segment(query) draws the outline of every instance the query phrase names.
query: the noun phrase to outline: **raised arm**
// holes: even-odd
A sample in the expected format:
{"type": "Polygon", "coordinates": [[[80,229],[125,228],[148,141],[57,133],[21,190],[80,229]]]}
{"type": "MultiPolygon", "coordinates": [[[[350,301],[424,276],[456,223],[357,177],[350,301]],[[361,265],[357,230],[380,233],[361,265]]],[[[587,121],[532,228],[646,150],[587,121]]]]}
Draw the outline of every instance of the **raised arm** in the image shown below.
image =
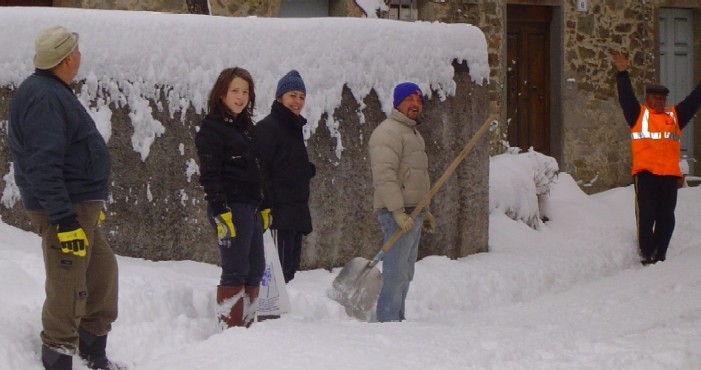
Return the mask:
{"type": "Polygon", "coordinates": [[[617,69],[616,78],[619,102],[626,120],[630,127],[634,126],[640,113],[640,105],[634,93],[631,81],[627,69],[629,65],[628,59],[621,52],[613,52],[612,55],[614,65],[617,69]]]}
{"type": "Polygon", "coordinates": [[[686,125],[696,113],[701,105],[701,82],[695,88],[683,101],[676,105],[676,109],[679,121],[680,127],[684,128],[686,125]]]}

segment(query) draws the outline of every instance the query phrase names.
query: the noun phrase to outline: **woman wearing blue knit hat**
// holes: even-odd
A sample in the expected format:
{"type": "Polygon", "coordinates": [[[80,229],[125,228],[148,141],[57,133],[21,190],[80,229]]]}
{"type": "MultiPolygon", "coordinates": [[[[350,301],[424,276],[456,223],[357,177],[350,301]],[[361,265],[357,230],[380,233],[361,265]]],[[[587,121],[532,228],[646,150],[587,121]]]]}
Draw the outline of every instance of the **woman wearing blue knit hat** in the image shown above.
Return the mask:
{"type": "Polygon", "coordinates": [[[310,180],[315,174],[315,167],[309,160],[302,130],[307,121],[301,114],[306,98],[306,88],[303,80],[298,71],[292,69],[279,80],[270,114],[256,124],[253,135],[255,146],[259,152],[263,177],[265,198],[269,202],[263,207],[271,209],[272,222],[269,228],[273,229],[281,265],[286,283],[293,279],[300,266],[302,237],[312,231],[311,215],[308,204],[310,192],[310,180]]]}

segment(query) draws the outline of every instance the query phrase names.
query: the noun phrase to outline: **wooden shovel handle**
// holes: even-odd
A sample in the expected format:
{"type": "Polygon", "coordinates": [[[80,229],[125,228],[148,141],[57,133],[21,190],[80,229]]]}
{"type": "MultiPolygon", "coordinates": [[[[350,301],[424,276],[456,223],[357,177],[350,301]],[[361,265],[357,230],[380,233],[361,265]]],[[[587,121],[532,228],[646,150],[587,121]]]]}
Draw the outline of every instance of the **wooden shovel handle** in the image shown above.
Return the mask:
{"type": "MultiPolygon", "coordinates": [[[[469,142],[465,146],[439,179],[434,184],[410,214],[409,216],[413,219],[427,206],[433,196],[446,181],[476,144],[477,142],[489,128],[490,124],[496,119],[494,114],[490,114],[469,142]]],[[[376,262],[380,260],[383,254],[387,252],[401,235],[403,230],[400,227],[384,244],[374,260],[376,262]]]]}

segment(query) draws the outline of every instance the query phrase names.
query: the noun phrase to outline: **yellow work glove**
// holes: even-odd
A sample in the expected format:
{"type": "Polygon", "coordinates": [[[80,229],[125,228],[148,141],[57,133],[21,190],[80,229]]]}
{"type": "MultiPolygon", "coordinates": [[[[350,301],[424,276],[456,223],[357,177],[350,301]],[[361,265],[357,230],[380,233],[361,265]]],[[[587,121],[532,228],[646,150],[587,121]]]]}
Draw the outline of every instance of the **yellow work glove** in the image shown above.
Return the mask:
{"type": "Polygon", "coordinates": [[[86,248],[89,244],[85,233],[75,216],[72,216],[62,220],[56,225],[58,238],[61,244],[61,251],[64,253],[70,253],[83,258],[86,254],[86,248]]]}
{"type": "Polygon", "coordinates": [[[436,222],[435,218],[431,213],[430,211],[426,211],[424,214],[423,222],[422,227],[423,232],[429,233],[433,233],[435,230],[436,226],[436,222]]]}
{"type": "Polygon", "coordinates": [[[267,208],[260,211],[260,216],[262,221],[262,225],[263,231],[269,230],[268,229],[272,223],[272,219],[273,217],[271,213],[271,208],[267,208]]]}
{"type": "Polygon", "coordinates": [[[223,247],[229,247],[233,244],[233,239],[236,235],[236,231],[233,222],[233,216],[230,210],[227,212],[223,213],[216,216],[214,218],[216,224],[217,232],[218,244],[223,247]]]}
{"type": "Polygon", "coordinates": [[[397,210],[392,213],[397,224],[402,231],[402,232],[406,232],[410,230],[414,227],[414,223],[413,219],[402,210],[397,210]]]}
{"type": "Polygon", "coordinates": [[[98,225],[104,221],[106,217],[106,216],[103,210],[100,210],[98,217],[98,221],[97,222],[98,225]]]}

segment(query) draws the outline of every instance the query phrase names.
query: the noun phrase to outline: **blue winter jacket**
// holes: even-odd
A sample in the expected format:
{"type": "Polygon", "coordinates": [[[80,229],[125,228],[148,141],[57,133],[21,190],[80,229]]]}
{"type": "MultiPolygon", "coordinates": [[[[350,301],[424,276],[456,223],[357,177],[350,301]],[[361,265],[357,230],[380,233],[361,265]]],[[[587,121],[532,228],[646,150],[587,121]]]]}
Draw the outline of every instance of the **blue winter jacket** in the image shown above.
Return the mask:
{"type": "Polygon", "coordinates": [[[9,145],[12,155],[15,179],[25,208],[31,210],[44,209],[52,223],[58,223],[61,219],[75,215],[72,203],[91,200],[106,200],[108,192],[108,183],[111,165],[108,149],[93,120],[68,85],[48,71],[38,69],[15,90],[10,107],[9,132],[9,145]]]}

